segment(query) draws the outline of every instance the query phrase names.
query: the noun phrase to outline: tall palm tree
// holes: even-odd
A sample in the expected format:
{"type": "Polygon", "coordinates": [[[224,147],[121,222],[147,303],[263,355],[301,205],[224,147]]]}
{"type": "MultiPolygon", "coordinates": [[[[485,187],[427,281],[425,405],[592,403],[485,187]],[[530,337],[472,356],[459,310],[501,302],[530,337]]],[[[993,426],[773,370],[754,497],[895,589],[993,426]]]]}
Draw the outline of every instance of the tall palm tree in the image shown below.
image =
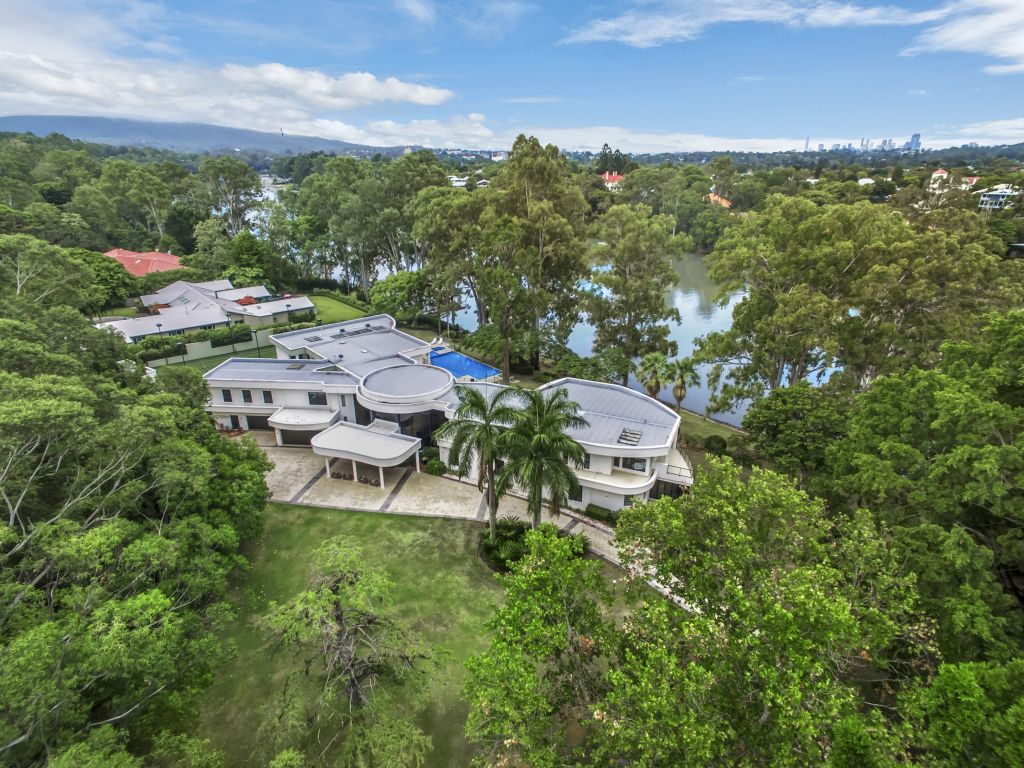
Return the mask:
{"type": "Polygon", "coordinates": [[[681,411],[683,401],[686,395],[688,386],[697,386],[700,382],[700,377],[696,370],[696,364],[692,358],[682,357],[668,361],[665,371],[667,379],[672,383],[672,391],[676,404],[677,411],[681,411]]]}
{"type": "Polygon", "coordinates": [[[485,494],[489,513],[490,536],[492,541],[496,535],[496,526],[498,502],[504,490],[499,488],[496,479],[498,465],[502,458],[502,434],[513,424],[516,414],[517,397],[515,390],[505,387],[456,385],[456,392],[460,400],[453,419],[442,425],[434,433],[435,439],[450,439],[449,462],[463,476],[470,474],[473,461],[477,461],[478,488],[485,494]]]}
{"type": "Polygon", "coordinates": [[[652,398],[656,398],[663,386],[667,373],[668,360],[662,352],[650,352],[643,357],[636,366],[636,376],[652,398]]]}
{"type": "Polygon", "coordinates": [[[545,492],[549,493],[550,513],[554,516],[567,502],[570,493],[578,488],[578,481],[569,463],[582,464],[587,454],[580,444],[566,433],[569,429],[587,427],[588,423],[579,413],[579,406],[568,398],[567,390],[560,388],[553,391],[528,390],[516,389],[521,405],[511,427],[505,434],[502,441],[507,463],[498,474],[498,488],[503,491],[514,483],[527,492],[527,502],[534,530],[539,527],[545,492]]]}

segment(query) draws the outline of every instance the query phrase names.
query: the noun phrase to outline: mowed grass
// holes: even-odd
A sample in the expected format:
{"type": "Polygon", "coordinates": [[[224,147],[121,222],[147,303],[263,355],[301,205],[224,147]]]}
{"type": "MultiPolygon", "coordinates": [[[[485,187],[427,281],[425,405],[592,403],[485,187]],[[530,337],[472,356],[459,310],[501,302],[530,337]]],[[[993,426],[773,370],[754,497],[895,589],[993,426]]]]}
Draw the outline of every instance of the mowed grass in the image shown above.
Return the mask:
{"type": "Polygon", "coordinates": [[[276,358],[276,350],[272,344],[260,346],[259,355],[256,348],[232,352],[190,361],[169,363],[169,365],[183,365],[195,368],[204,373],[212,369],[221,363],[233,357],[246,358],[254,358],[258,357],[269,358],[276,358]]]}
{"type": "Polygon", "coordinates": [[[281,695],[287,674],[303,663],[286,651],[275,652],[265,646],[265,636],[251,624],[254,618],[267,612],[270,601],[285,602],[308,585],[313,551],[327,538],[343,535],[355,540],[369,562],[385,570],[394,584],[398,613],[429,642],[440,661],[434,703],[421,725],[433,740],[433,751],[425,764],[439,767],[468,765],[473,751],[463,735],[467,707],[461,696],[466,658],[485,649],[488,639],[483,628],[503,594],[499,584],[476,553],[478,524],[466,521],[405,517],[271,503],[262,542],[249,553],[252,565],[237,589],[238,616],[226,629],[226,639],[235,645],[238,654],[223,667],[203,700],[197,733],[225,753],[227,766],[265,765],[273,755],[255,754],[257,730],[281,695]]]}
{"type": "Polygon", "coordinates": [[[310,295],[309,298],[317,309],[318,318],[323,324],[327,324],[359,318],[365,316],[364,312],[352,306],[327,296],[310,295]]]}

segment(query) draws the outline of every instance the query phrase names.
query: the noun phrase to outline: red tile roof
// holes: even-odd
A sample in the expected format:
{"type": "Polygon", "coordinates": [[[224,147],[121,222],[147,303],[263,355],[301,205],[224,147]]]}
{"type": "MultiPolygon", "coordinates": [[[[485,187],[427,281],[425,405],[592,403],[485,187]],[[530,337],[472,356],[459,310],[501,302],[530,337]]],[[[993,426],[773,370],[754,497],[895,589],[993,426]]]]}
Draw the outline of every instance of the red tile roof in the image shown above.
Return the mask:
{"type": "Polygon", "coordinates": [[[179,257],[174,255],[160,252],[134,252],[118,248],[109,251],[104,254],[120,262],[132,275],[141,276],[155,272],[163,272],[181,268],[179,257]]]}
{"type": "Polygon", "coordinates": [[[610,171],[606,171],[601,177],[605,184],[613,183],[617,183],[621,181],[624,177],[624,176],[610,171]]]}

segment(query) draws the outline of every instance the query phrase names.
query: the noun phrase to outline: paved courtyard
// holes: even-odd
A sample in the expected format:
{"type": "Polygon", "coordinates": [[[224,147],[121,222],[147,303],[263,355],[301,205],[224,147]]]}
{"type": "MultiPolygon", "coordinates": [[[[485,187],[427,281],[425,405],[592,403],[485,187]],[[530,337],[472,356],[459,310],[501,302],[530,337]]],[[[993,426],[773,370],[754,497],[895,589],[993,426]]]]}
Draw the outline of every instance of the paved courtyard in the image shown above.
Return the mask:
{"type": "MultiPolygon", "coordinates": [[[[267,478],[273,501],[358,511],[464,519],[486,520],[487,512],[483,497],[475,485],[416,472],[413,467],[398,467],[384,470],[384,487],[327,476],[324,459],[305,447],[279,447],[274,444],[273,433],[249,432],[250,436],[260,445],[274,466],[267,478]]],[[[611,562],[617,563],[613,533],[607,528],[570,513],[563,513],[553,520],[545,511],[544,518],[565,530],[586,533],[594,553],[611,562]]],[[[504,497],[499,504],[499,516],[512,515],[528,521],[526,502],[520,498],[504,497]]],[[[359,475],[375,479],[379,476],[376,468],[359,465],[359,475]]],[[[332,467],[332,474],[344,471],[351,474],[351,464],[338,460],[332,467]]]]}

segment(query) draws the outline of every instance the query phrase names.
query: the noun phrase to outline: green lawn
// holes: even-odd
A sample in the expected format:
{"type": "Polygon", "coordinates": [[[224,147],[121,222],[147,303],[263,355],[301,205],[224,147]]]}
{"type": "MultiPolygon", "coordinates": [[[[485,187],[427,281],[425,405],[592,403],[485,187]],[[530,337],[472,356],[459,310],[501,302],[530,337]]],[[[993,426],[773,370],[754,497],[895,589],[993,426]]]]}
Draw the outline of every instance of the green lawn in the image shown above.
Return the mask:
{"type": "Polygon", "coordinates": [[[233,352],[229,351],[223,354],[191,361],[170,363],[169,365],[184,365],[195,368],[205,373],[226,360],[232,357],[244,357],[253,358],[257,357],[270,358],[276,357],[276,350],[272,344],[262,345],[258,354],[256,348],[233,352]]]}
{"type": "Polygon", "coordinates": [[[237,656],[223,667],[202,702],[198,733],[225,753],[227,766],[266,765],[267,756],[253,755],[259,723],[265,715],[263,706],[279,697],[285,676],[297,662],[285,653],[274,654],[264,646],[264,636],[252,626],[252,618],[266,612],[269,600],[286,601],[307,585],[311,553],[324,539],[341,534],[356,540],[369,561],[385,569],[395,585],[399,611],[429,641],[442,661],[434,707],[421,724],[434,740],[434,750],[426,762],[430,766],[464,766],[470,763],[471,749],[462,735],[467,708],[460,696],[466,658],[486,648],[483,626],[501,595],[500,586],[476,553],[478,523],[361,513],[271,503],[263,542],[250,553],[252,566],[238,587],[238,617],[226,628],[227,639],[237,647],[237,656]]]}
{"type": "Polygon", "coordinates": [[[327,296],[310,295],[310,299],[317,309],[318,319],[326,324],[355,319],[365,316],[364,312],[352,306],[327,296]]]}
{"type": "Polygon", "coordinates": [[[99,314],[103,316],[113,316],[129,318],[139,316],[139,309],[136,307],[115,307],[101,310],[99,314]]]}

